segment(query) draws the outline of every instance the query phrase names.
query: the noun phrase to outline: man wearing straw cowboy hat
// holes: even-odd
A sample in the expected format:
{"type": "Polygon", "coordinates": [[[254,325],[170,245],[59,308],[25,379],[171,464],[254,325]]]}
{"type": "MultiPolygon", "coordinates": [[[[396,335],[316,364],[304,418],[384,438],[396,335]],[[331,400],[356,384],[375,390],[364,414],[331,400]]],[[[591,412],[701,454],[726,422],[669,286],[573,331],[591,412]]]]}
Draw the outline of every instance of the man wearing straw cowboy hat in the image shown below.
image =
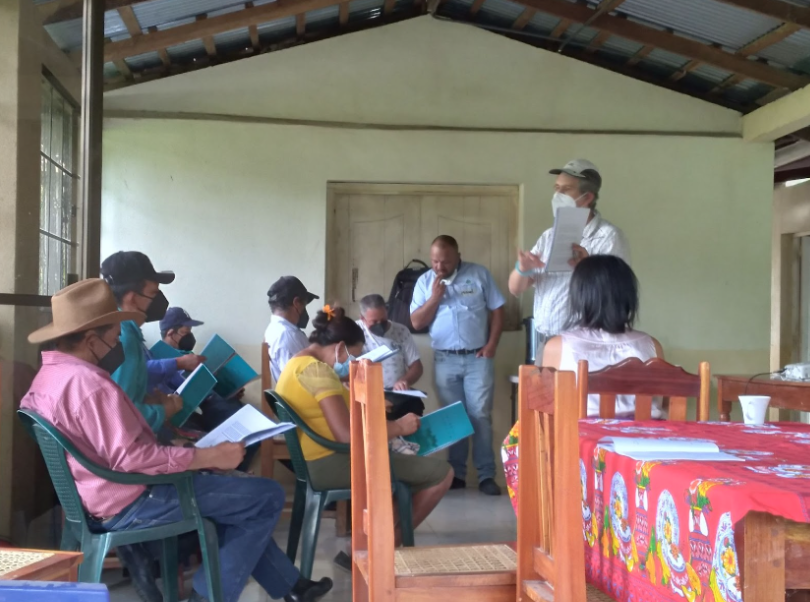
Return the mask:
{"type": "MultiPolygon", "coordinates": [[[[36,412],[68,438],[92,462],[114,471],[157,475],[204,469],[232,470],[242,461],[244,444],[224,443],[208,449],[161,446],[140,412],[109,375],[123,362],[123,350],[119,338],[121,321],[144,322],[143,313],[119,311],[110,287],[100,279],[90,279],[68,286],[51,298],[53,322],[29,335],[29,343],[49,343],[50,350],[42,353],[42,366],[20,407],[36,412]]],[[[214,521],[219,529],[223,595],[226,601],[236,601],[251,574],[272,597],[290,602],[312,602],[328,591],[333,583],[327,578],[315,583],[302,577],[271,537],[284,505],[284,491],[275,481],[259,478],[241,478],[199,473],[194,476],[195,500],[203,516],[214,521]]],[[[152,486],[115,484],[93,475],[69,456],[68,463],[84,507],[96,529],[114,531],[175,522],[181,518],[178,495],[173,485],[152,486]]],[[[193,601],[205,600],[208,593],[202,568],[194,577],[193,601]]]]}

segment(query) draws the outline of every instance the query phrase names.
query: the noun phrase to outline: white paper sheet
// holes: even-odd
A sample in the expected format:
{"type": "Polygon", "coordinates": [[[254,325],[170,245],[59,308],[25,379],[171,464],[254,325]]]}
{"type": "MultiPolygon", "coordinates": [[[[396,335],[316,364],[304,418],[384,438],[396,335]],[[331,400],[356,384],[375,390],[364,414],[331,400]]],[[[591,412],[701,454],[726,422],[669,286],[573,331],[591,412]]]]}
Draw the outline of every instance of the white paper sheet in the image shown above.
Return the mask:
{"type": "Polygon", "coordinates": [[[198,441],[195,447],[204,448],[211,447],[226,442],[242,442],[249,445],[280,434],[297,427],[291,423],[276,423],[269,419],[251,405],[245,405],[240,410],[198,441]]]}
{"type": "Polygon", "coordinates": [[[404,395],[423,399],[428,397],[426,393],[422,391],[413,389],[404,390],[385,389],[385,393],[392,393],[396,395],[404,395]]]}
{"type": "Polygon", "coordinates": [[[716,461],[744,461],[735,455],[720,451],[718,446],[714,442],[700,439],[666,439],[619,437],[605,437],[599,441],[598,445],[604,449],[640,461],[671,460],[716,461]]]}
{"type": "Polygon", "coordinates": [[[572,271],[573,267],[569,263],[573,256],[572,245],[581,244],[584,231],[590,211],[588,208],[573,208],[565,207],[557,210],[553,229],[551,247],[545,268],[546,272],[559,272],[572,271]]]}
{"type": "Polygon", "coordinates": [[[391,350],[387,345],[382,345],[357,358],[359,360],[367,359],[373,362],[380,362],[400,352],[397,350],[391,350]]]}

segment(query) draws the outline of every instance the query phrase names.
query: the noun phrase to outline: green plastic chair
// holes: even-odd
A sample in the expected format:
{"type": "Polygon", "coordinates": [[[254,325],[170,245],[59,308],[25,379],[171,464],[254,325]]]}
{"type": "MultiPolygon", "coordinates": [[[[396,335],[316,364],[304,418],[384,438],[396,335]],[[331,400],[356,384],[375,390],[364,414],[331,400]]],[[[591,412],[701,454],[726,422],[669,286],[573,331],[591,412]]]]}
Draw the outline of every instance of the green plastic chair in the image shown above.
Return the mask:
{"type": "MultiPolygon", "coordinates": [[[[272,390],[267,390],[263,393],[268,404],[275,409],[278,419],[283,422],[291,422],[296,425],[297,429],[288,431],[284,434],[296,478],[296,484],[287,549],[287,557],[295,564],[299,542],[303,536],[300,572],[303,577],[311,578],[321,516],[326,506],[333,502],[351,499],[351,489],[327,490],[318,490],[313,487],[300,443],[297,430],[298,428],[318,444],[336,453],[350,454],[350,445],[326,439],[317,434],[306,424],[280,395],[272,390]]],[[[392,471],[392,485],[398,506],[403,545],[407,547],[414,547],[414,532],[412,524],[412,504],[410,488],[403,483],[396,481],[392,471]]]]}
{"type": "Polygon", "coordinates": [[[178,602],[178,556],[177,535],[195,531],[198,533],[209,594],[210,602],[224,602],[222,591],[216,527],[212,522],[202,518],[197,507],[193,485],[193,472],[187,472],[165,475],[150,475],[115,472],[92,463],[50,423],[33,411],[18,409],[18,414],[24,425],[38,443],[65,515],[61,549],[67,551],[82,551],[84,558],[78,569],[79,582],[100,583],[104,560],[110,550],[118,546],[158,540],[162,542],[161,565],[165,600],[178,602]],[[66,454],[70,454],[76,461],[93,474],[111,482],[132,485],[146,485],[171,484],[177,488],[183,517],[182,521],[161,526],[112,532],[95,533],[90,530],[86,514],[68,465],[66,454]]]}

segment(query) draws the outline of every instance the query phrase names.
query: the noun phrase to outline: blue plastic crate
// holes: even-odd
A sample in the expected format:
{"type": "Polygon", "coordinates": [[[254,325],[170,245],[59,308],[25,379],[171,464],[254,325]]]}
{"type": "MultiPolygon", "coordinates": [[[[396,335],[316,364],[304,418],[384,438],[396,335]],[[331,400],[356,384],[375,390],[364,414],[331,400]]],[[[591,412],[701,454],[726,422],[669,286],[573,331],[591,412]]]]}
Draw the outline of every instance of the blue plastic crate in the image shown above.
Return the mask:
{"type": "Polygon", "coordinates": [[[109,602],[109,593],[106,585],[102,584],[55,582],[33,581],[0,581],[0,602],[109,602]]]}

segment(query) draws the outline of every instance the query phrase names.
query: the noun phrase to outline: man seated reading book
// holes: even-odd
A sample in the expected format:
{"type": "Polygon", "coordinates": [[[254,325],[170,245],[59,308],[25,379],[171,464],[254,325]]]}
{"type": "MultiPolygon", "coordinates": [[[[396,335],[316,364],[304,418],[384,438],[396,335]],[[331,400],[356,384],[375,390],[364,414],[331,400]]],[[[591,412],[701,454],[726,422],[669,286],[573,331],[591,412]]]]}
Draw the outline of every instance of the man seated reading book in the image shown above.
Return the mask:
{"type": "MultiPolygon", "coordinates": [[[[239,400],[243,394],[243,390],[235,396],[227,399],[212,391],[199,407],[201,414],[193,413],[182,427],[205,432],[210,432],[241,409],[243,405],[239,400]]],[[[192,331],[193,327],[203,325],[202,321],[192,319],[188,312],[179,307],[170,307],[159,324],[162,341],[174,349],[187,354],[192,354],[197,340],[192,331]]],[[[159,382],[158,386],[164,393],[171,394],[182,385],[186,377],[186,373],[176,368],[172,369],[171,361],[151,359],[151,353],[147,351],[147,368],[150,382],[159,382]]],[[[238,470],[246,471],[259,448],[258,444],[246,447],[245,457],[238,470]]],[[[205,357],[200,356],[204,362],[205,357]]]]}
{"type": "MultiPolygon", "coordinates": [[[[313,331],[309,338],[310,345],[288,362],[276,385],[276,391],[314,431],[324,438],[344,443],[350,440],[349,392],[340,379],[348,377],[350,362],[361,354],[365,340],[363,330],[338,307],[333,308],[327,305],[317,315],[313,321],[313,331]]],[[[428,516],[449,489],[453,475],[448,463],[438,458],[393,453],[391,457],[393,470],[398,480],[410,486],[413,493],[413,523],[414,529],[428,516]]],[[[302,449],[313,486],[319,489],[350,489],[350,458],[348,454],[337,454],[317,444],[303,433],[299,433],[302,449]]],[[[418,429],[420,418],[413,414],[409,414],[387,424],[389,439],[413,434],[418,429]]],[[[344,568],[351,568],[351,558],[344,552],[339,552],[334,562],[344,568]]]]}
{"type": "MultiPolygon", "coordinates": [[[[138,326],[144,321],[143,313],[119,311],[110,287],[100,279],[90,279],[68,286],[51,298],[53,322],[28,336],[33,344],[49,343],[52,350],[42,352],[42,367],[20,406],[36,412],[55,427],[94,463],[115,471],[157,475],[207,469],[230,470],[243,461],[244,445],[230,442],[202,449],[160,445],[142,414],[109,375],[122,364],[124,353],[119,337],[123,320],[138,326]]],[[[301,578],[298,571],[271,537],[284,506],[285,496],[281,485],[269,479],[231,477],[199,472],[194,475],[195,501],[202,515],[217,524],[224,600],[237,601],[250,575],[275,599],[282,598],[287,602],[313,602],[332,588],[328,577],[316,582],[301,578]]],[[[114,484],[95,476],[69,457],[68,463],[84,507],[95,529],[103,531],[127,530],[176,522],[182,516],[177,492],[173,485],[147,486],[114,484]]],[[[203,569],[194,575],[194,590],[190,600],[196,602],[209,598],[203,569]]]]}

